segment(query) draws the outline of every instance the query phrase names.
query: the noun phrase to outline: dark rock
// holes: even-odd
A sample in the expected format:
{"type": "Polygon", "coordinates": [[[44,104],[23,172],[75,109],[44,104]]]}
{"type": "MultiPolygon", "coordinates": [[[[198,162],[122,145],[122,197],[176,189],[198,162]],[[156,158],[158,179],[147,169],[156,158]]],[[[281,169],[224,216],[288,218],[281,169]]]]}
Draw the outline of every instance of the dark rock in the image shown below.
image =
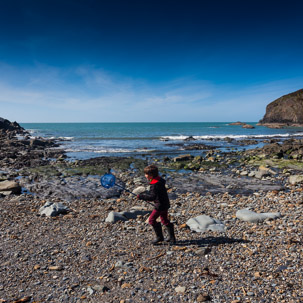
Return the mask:
{"type": "Polygon", "coordinates": [[[230,123],[227,125],[244,125],[245,123],[238,121],[236,122],[230,123]]]}
{"type": "Polygon", "coordinates": [[[195,141],[196,139],[192,136],[190,136],[188,137],[183,141],[195,141]]]}
{"type": "Polygon", "coordinates": [[[260,120],[259,124],[284,124],[294,126],[298,126],[303,125],[303,89],[294,92],[283,96],[279,98],[267,105],[266,110],[264,117],[260,120]]]}
{"type": "Polygon", "coordinates": [[[196,144],[184,145],[184,150],[208,150],[216,147],[207,145],[200,143],[202,144],[196,144]]]}
{"type": "Polygon", "coordinates": [[[192,155],[188,154],[184,155],[181,155],[177,157],[173,158],[173,162],[178,162],[191,160],[193,157],[192,155]]]}
{"type": "Polygon", "coordinates": [[[16,131],[20,133],[24,133],[25,132],[24,128],[23,128],[16,122],[11,122],[8,120],[0,117],[0,130],[5,131],[16,131]]]}
{"type": "Polygon", "coordinates": [[[6,119],[0,118],[0,167],[5,168],[13,168],[18,169],[26,167],[35,167],[47,164],[51,158],[57,158],[65,153],[61,150],[51,148],[60,146],[55,140],[39,138],[40,139],[31,139],[26,131],[16,122],[12,123],[6,119]],[[17,135],[22,135],[22,138],[18,138],[17,135]]]}
{"type": "Polygon", "coordinates": [[[254,129],[255,127],[249,124],[245,124],[241,127],[243,128],[250,129],[254,129]]]}
{"type": "Polygon", "coordinates": [[[229,143],[233,142],[235,140],[229,137],[227,137],[223,140],[229,143]]]}

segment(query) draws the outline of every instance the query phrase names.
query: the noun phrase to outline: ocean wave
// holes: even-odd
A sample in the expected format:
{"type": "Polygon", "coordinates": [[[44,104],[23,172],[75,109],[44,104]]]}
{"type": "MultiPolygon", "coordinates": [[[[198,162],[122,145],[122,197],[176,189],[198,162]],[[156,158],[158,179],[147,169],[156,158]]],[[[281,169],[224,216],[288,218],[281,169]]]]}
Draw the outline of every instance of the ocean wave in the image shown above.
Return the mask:
{"type": "Polygon", "coordinates": [[[121,148],[117,149],[111,148],[66,148],[65,151],[68,152],[72,152],[72,153],[76,152],[77,153],[82,152],[99,153],[121,153],[130,152],[130,150],[121,148]]]}
{"type": "Polygon", "coordinates": [[[141,153],[146,152],[154,152],[157,150],[153,149],[136,149],[132,152],[137,152],[141,153]]]}
{"type": "Polygon", "coordinates": [[[95,153],[138,153],[149,152],[153,152],[156,150],[150,149],[136,149],[130,150],[132,149],[114,148],[68,148],[64,150],[69,153],[78,153],[82,152],[95,153]]]}
{"type": "Polygon", "coordinates": [[[181,135],[169,136],[164,136],[160,137],[161,142],[162,141],[173,140],[185,140],[191,138],[198,140],[211,140],[215,139],[219,140],[223,140],[227,138],[236,139],[243,139],[264,138],[271,138],[280,137],[285,138],[290,137],[303,136],[303,132],[298,132],[300,133],[288,134],[290,133],[282,134],[274,134],[246,135],[212,135],[192,136],[181,135]]]}
{"type": "Polygon", "coordinates": [[[162,141],[171,140],[184,140],[190,137],[191,136],[180,135],[176,135],[178,136],[164,136],[160,137],[161,142],[162,141]]]}
{"type": "Polygon", "coordinates": [[[66,141],[70,141],[74,140],[74,137],[61,137],[55,138],[55,137],[52,139],[58,139],[66,141]]]}
{"type": "Polygon", "coordinates": [[[95,136],[94,137],[90,136],[84,136],[76,138],[79,141],[110,141],[114,140],[127,141],[148,140],[152,140],[157,139],[160,137],[152,136],[142,136],[126,137],[128,136],[122,137],[118,136],[114,137],[114,136],[109,137],[105,137],[95,136]]]}

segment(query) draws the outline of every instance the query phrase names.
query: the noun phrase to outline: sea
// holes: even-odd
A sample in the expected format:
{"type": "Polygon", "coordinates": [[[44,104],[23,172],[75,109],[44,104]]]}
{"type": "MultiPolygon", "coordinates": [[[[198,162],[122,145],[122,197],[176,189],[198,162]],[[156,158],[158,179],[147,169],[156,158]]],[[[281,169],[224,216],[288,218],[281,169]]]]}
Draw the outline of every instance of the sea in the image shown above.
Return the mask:
{"type": "MultiPolygon", "coordinates": [[[[30,132],[32,137],[40,137],[52,139],[57,139],[61,147],[65,150],[67,155],[71,161],[103,156],[117,156],[147,158],[166,156],[170,157],[188,153],[185,147],[189,145],[194,145],[204,144],[223,151],[238,150],[260,147],[270,140],[276,138],[282,140],[293,138],[303,138],[303,128],[294,128],[273,129],[262,126],[258,126],[256,122],[246,122],[256,128],[250,129],[246,129],[239,125],[230,125],[230,122],[194,122],[158,123],[153,123],[20,123],[20,125],[30,132]],[[254,144],[242,145],[240,142],[247,139],[254,140],[254,144]]],[[[202,154],[200,149],[193,149],[189,152],[194,155],[202,154]]]]}

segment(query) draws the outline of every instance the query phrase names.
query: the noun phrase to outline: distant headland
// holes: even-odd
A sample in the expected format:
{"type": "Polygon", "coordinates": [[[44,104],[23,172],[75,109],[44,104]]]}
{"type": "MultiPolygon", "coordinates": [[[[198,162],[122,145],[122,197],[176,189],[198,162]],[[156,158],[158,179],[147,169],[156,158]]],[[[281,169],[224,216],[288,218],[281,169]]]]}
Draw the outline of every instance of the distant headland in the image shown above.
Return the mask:
{"type": "Polygon", "coordinates": [[[280,128],[292,126],[295,127],[303,127],[303,89],[299,90],[283,96],[279,98],[268,104],[266,108],[266,112],[263,118],[259,121],[258,125],[261,125],[273,128],[280,128]]]}

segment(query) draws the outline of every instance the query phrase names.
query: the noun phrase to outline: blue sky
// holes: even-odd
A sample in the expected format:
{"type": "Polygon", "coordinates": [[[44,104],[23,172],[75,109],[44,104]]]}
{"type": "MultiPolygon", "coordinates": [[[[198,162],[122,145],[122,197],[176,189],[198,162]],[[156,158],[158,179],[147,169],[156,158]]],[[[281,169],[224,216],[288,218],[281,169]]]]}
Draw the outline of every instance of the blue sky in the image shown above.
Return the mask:
{"type": "Polygon", "coordinates": [[[303,1],[217,0],[212,1],[194,0],[122,0],[105,1],[101,0],[0,0],[0,117],[19,122],[118,122],[199,121],[203,122],[244,121],[258,121],[263,117],[267,104],[281,96],[303,88],[303,24],[302,19],[303,1]]]}

